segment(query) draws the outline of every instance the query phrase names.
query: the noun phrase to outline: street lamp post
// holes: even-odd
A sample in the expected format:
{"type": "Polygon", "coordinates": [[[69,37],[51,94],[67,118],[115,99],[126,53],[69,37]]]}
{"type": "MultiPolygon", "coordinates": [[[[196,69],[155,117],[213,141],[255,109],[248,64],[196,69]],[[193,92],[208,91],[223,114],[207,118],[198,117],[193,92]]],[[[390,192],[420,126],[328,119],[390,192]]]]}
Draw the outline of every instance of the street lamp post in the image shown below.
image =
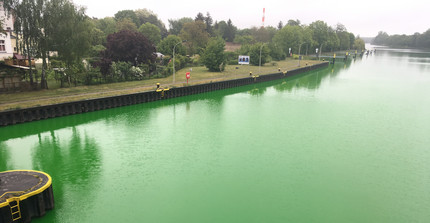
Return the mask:
{"type": "Polygon", "coordinates": [[[261,59],[262,49],[265,43],[263,43],[260,48],[260,52],[259,65],[259,74],[261,74],[261,59]]]}
{"type": "Polygon", "coordinates": [[[300,67],[301,56],[300,55],[301,49],[301,45],[304,43],[300,43],[299,46],[299,61],[298,66],[300,67]]]}
{"type": "Polygon", "coordinates": [[[320,60],[322,50],[323,44],[323,42],[320,46],[319,53],[318,60],[320,60]]]}
{"type": "Polygon", "coordinates": [[[177,45],[182,43],[186,41],[186,40],[182,41],[181,41],[175,44],[173,50],[173,83],[175,83],[175,49],[177,45]]]}

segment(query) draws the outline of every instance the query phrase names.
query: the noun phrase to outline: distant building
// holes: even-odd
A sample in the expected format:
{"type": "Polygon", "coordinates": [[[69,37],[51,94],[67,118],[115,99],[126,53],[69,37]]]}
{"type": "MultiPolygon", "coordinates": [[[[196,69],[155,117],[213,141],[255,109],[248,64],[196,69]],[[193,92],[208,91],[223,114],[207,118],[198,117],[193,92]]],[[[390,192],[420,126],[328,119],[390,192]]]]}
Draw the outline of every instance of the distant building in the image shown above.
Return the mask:
{"type": "Polygon", "coordinates": [[[13,56],[14,51],[16,51],[16,39],[13,34],[13,20],[12,16],[8,16],[4,8],[3,9],[3,4],[4,3],[0,2],[0,21],[2,24],[3,32],[0,33],[0,60],[3,60],[8,58],[12,58],[13,56]]]}

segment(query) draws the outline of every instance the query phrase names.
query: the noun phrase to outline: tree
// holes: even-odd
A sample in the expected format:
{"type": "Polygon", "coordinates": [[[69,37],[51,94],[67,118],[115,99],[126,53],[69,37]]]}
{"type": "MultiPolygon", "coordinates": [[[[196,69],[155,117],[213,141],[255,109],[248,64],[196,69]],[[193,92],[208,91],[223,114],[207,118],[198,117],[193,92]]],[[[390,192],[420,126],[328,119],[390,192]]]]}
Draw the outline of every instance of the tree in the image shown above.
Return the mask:
{"type": "Polygon", "coordinates": [[[105,43],[106,37],[103,31],[95,27],[94,26],[91,30],[91,45],[95,46],[97,45],[101,45],[105,43]]]}
{"type": "Polygon", "coordinates": [[[267,45],[263,43],[258,43],[250,46],[248,55],[250,56],[250,64],[257,66],[260,65],[260,51],[261,53],[261,65],[263,65],[268,62],[270,61],[270,51],[267,45]]]}
{"type": "Polygon", "coordinates": [[[161,35],[160,30],[157,26],[147,22],[147,23],[141,25],[138,31],[148,38],[154,45],[157,45],[161,40],[161,35]]]}
{"type": "Polygon", "coordinates": [[[321,52],[322,50],[323,44],[327,44],[327,42],[329,38],[329,29],[328,25],[324,22],[319,20],[310,24],[309,27],[312,31],[313,37],[313,39],[320,49],[321,52]]]}
{"type": "Polygon", "coordinates": [[[170,19],[168,20],[169,24],[169,30],[170,34],[175,35],[179,35],[185,23],[189,23],[195,21],[191,18],[186,17],[176,20],[172,20],[170,19]]]}
{"type": "Polygon", "coordinates": [[[237,27],[233,25],[233,24],[230,18],[227,22],[223,21],[218,22],[216,26],[216,32],[218,36],[222,37],[225,41],[229,42],[233,42],[237,31],[237,27]]]}
{"type": "Polygon", "coordinates": [[[266,43],[271,42],[278,30],[276,28],[272,27],[264,27],[256,28],[258,27],[253,27],[250,31],[252,35],[255,39],[257,42],[261,42],[266,43]]]}
{"type": "Polygon", "coordinates": [[[27,58],[30,65],[29,74],[30,80],[30,84],[33,85],[34,83],[33,73],[33,69],[31,69],[31,58],[36,56],[37,51],[40,47],[39,43],[42,36],[42,15],[45,1],[21,0],[4,0],[3,3],[4,8],[9,12],[11,12],[14,19],[14,29],[18,35],[17,36],[22,38],[22,41],[18,41],[19,45],[18,46],[27,58]]]}
{"type": "Polygon", "coordinates": [[[224,51],[225,47],[225,42],[222,38],[216,37],[214,37],[209,41],[207,46],[203,54],[201,59],[204,65],[212,72],[218,72],[223,71],[225,67],[225,63],[226,59],[224,51]]]}
{"type": "Polygon", "coordinates": [[[94,25],[95,23],[96,28],[97,28],[104,32],[105,38],[110,34],[114,33],[117,31],[117,27],[115,19],[112,17],[106,17],[102,19],[93,19],[94,25]]]}
{"type": "Polygon", "coordinates": [[[119,11],[114,15],[115,19],[117,22],[121,21],[125,19],[127,19],[134,23],[136,27],[140,26],[139,20],[136,14],[133,10],[123,10],[119,11]]]}
{"type": "Polygon", "coordinates": [[[249,35],[246,35],[242,36],[236,35],[234,42],[234,43],[238,43],[243,45],[244,44],[254,44],[256,42],[253,36],[249,35]]]}
{"type": "Polygon", "coordinates": [[[149,64],[155,62],[155,49],[149,40],[142,34],[138,32],[134,32],[129,30],[123,30],[117,33],[110,34],[107,39],[106,50],[104,53],[104,58],[113,61],[123,61],[132,63],[135,66],[142,63],[149,64]]]}
{"type": "Polygon", "coordinates": [[[330,49],[330,51],[333,51],[339,48],[340,42],[340,41],[334,30],[329,27],[327,46],[328,49],[330,49]]]}
{"type": "Polygon", "coordinates": [[[296,19],[296,20],[289,19],[291,20],[288,20],[287,25],[290,26],[300,26],[301,24],[300,20],[296,19]]]}
{"type": "Polygon", "coordinates": [[[386,32],[380,31],[373,41],[374,44],[381,45],[386,45],[388,41],[389,37],[389,36],[386,32]]]}
{"type": "Polygon", "coordinates": [[[196,17],[194,21],[200,21],[204,22],[205,20],[205,19],[204,15],[200,12],[199,12],[196,17]]]}
{"type": "Polygon", "coordinates": [[[233,42],[234,39],[236,34],[237,28],[238,27],[234,26],[230,18],[227,22],[227,28],[224,34],[224,36],[225,40],[229,42],[233,42]]]}
{"type": "Polygon", "coordinates": [[[339,41],[339,46],[340,50],[346,50],[350,49],[350,44],[351,42],[349,33],[345,31],[341,31],[336,33],[338,37],[339,41]]]}
{"type": "Polygon", "coordinates": [[[283,50],[283,51],[287,56],[289,53],[289,48],[291,48],[293,52],[298,53],[300,44],[304,44],[305,42],[305,37],[304,39],[305,34],[304,29],[300,26],[285,26],[284,28],[279,31],[278,31],[273,39],[273,43],[283,50]]]}
{"type": "Polygon", "coordinates": [[[150,10],[146,9],[138,9],[134,11],[139,21],[138,27],[139,27],[143,24],[148,23],[155,25],[159,28],[160,32],[160,33],[163,38],[167,36],[168,34],[167,30],[164,23],[160,20],[156,14],[150,10]]]}
{"type": "Polygon", "coordinates": [[[361,51],[365,49],[365,44],[364,40],[360,39],[362,38],[359,38],[355,39],[355,40],[353,48],[359,51],[361,51]]]}
{"type": "Polygon", "coordinates": [[[278,30],[281,30],[283,27],[284,26],[282,21],[281,20],[278,24],[278,28],[277,26],[278,30]]]}
{"type": "Polygon", "coordinates": [[[116,25],[118,31],[126,30],[129,30],[135,32],[138,30],[136,24],[129,19],[129,18],[126,18],[119,20],[116,25]]]}
{"type": "Polygon", "coordinates": [[[175,35],[170,35],[163,39],[158,46],[157,51],[165,55],[169,55],[172,56],[174,47],[176,44],[175,53],[177,55],[185,55],[185,46],[184,48],[183,44],[177,44],[182,42],[181,38],[175,35]]]}
{"type": "Polygon", "coordinates": [[[201,52],[201,51],[206,45],[209,39],[209,35],[206,31],[206,26],[204,22],[200,21],[194,21],[196,22],[192,22],[184,24],[180,34],[181,39],[188,41],[184,44],[187,46],[187,50],[189,55],[193,55],[196,53],[201,52]]]}
{"type": "Polygon", "coordinates": [[[210,12],[207,12],[206,17],[205,16],[204,21],[206,25],[206,31],[210,34],[208,35],[213,36],[214,32],[213,34],[213,25],[212,27],[213,20],[209,13],[210,12]]]}

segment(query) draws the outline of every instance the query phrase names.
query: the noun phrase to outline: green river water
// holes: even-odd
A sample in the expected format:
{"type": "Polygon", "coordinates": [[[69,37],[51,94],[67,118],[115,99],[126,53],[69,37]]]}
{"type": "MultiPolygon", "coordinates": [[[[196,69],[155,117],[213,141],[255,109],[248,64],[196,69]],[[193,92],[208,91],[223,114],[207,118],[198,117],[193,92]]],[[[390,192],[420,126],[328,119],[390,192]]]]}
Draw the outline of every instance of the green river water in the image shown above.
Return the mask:
{"type": "Polygon", "coordinates": [[[31,169],[44,171],[52,176],[56,208],[34,222],[240,222],[430,222],[430,53],[413,50],[387,50],[378,49],[377,53],[348,63],[338,62],[333,66],[287,79],[197,95],[59,118],[0,128],[0,171],[15,169],[31,169]]]}

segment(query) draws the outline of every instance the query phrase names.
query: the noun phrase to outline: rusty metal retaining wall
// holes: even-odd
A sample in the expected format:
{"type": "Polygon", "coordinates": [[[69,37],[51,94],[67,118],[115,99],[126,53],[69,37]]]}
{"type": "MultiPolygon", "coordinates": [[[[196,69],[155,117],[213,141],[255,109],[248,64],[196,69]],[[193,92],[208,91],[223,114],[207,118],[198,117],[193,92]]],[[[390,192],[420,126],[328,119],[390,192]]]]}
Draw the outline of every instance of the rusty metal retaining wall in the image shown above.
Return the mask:
{"type": "Polygon", "coordinates": [[[139,93],[102,98],[50,105],[24,109],[19,109],[11,111],[0,112],[0,126],[5,126],[34,121],[70,115],[83,113],[137,104],[178,97],[237,87],[257,83],[275,80],[296,75],[301,73],[328,66],[328,62],[325,63],[303,67],[289,71],[285,74],[281,72],[253,77],[249,77],[238,79],[216,82],[196,85],[176,88],[172,88],[168,91],[161,92],[151,91],[139,93]]]}

